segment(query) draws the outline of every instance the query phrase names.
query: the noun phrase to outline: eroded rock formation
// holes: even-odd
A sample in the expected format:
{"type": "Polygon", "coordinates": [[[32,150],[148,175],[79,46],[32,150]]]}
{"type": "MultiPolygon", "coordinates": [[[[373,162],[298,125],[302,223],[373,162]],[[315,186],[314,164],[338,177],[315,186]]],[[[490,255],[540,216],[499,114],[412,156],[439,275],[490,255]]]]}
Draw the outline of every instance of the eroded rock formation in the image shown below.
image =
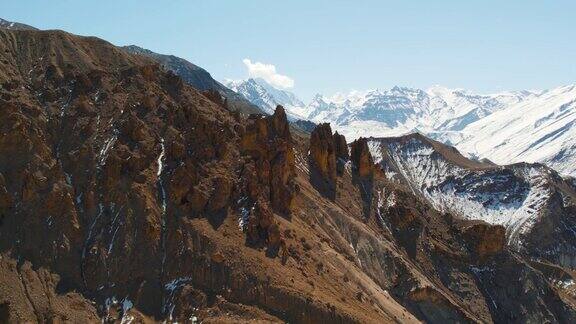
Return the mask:
{"type": "Polygon", "coordinates": [[[360,178],[365,179],[369,178],[373,176],[374,168],[374,163],[365,138],[360,138],[351,143],[351,160],[354,174],[360,178]]]}
{"type": "Polygon", "coordinates": [[[315,127],[311,134],[310,139],[309,158],[310,180],[317,190],[328,198],[333,200],[336,198],[337,172],[336,146],[329,123],[324,123],[315,127]]]}
{"type": "Polygon", "coordinates": [[[290,213],[296,189],[294,181],[295,173],[295,160],[292,140],[286,114],[283,107],[278,106],[272,116],[267,117],[252,114],[241,137],[240,146],[243,153],[249,155],[255,163],[254,170],[259,184],[252,184],[252,187],[259,187],[259,192],[270,200],[272,208],[276,211],[286,215],[290,213]]]}
{"type": "Polygon", "coordinates": [[[360,190],[363,202],[363,212],[365,219],[370,216],[373,206],[373,183],[375,166],[365,138],[360,138],[351,143],[351,155],[352,173],[354,182],[360,190]]]}
{"type": "Polygon", "coordinates": [[[334,136],[334,142],[336,154],[336,159],[337,171],[338,175],[343,175],[346,163],[350,158],[348,147],[345,136],[335,132],[333,136],[334,136]]]}
{"type": "Polygon", "coordinates": [[[293,205],[293,201],[297,191],[295,183],[295,160],[292,139],[286,115],[283,107],[278,106],[273,116],[250,115],[245,129],[242,133],[240,141],[241,150],[246,157],[241,174],[241,196],[238,204],[242,214],[241,227],[246,230],[248,242],[253,245],[267,245],[267,254],[275,256],[280,250],[285,248],[279,225],[274,218],[273,211],[289,218],[293,205]]]}

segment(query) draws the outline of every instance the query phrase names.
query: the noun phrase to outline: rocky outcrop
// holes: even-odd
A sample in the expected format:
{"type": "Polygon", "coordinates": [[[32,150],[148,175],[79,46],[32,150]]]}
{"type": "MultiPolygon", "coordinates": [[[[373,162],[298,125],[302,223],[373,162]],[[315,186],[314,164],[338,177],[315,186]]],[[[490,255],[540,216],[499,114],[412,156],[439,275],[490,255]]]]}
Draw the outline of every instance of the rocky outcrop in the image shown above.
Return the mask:
{"type": "Polygon", "coordinates": [[[373,183],[375,166],[365,138],[360,138],[351,143],[351,157],[353,181],[359,189],[360,191],[363,202],[363,213],[365,218],[369,217],[372,211],[373,197],[373,183]]]}
{"type": "Polygon", "coordinates": [[[82,323],[99,322],[99,317],[93,304],[79,293],[73,292],[62,294],[56,292],[56,287],[62,283],[59,276],[43,268],[33,269],[31,262],[25,261],[20,264],[3,256],[0,260],[0,323],[54,323],[73,322],[82,323]]]}
{"type": "Polygon", "coordinates": [[[474,321],[455,305],[450,302],[441,292],[432,287],[418,287],[409,292],[407,297],[410,303],[414,305],[413,307],[414,311],[420,313],[421,318],[431,323],[457,323],[470,322],[474,321]]]}
{"type": "Polygon", "coordinates": [[[506,244],[506,228],[500,225],[493,225],[483,222],[473,222],[473,224],[468,225],[464,225],[463,232],[465,238],[473,252],[479,259],[480,261],[484,261],[489,257],[497,254],[503,251],[506,244]]]}
{"type": "Polygon", "coordinates": [[[311,133],[308,158],[309,162],[310,177],[310,181],[315,188],[324,196],[332,200],[336,200],[337,190],[337,176],[341,176],[344,174],[345,166],[349,158],[348,147],[344,136],[337,133],[332,134],[330,124],[325,123],[316,126],[311,133]]]}
{"type": "Polygon", "coordinates": [[[366,138],[360,138],[351,143],[351,159],[352,163],[353,171],[358,177],[365,179],[373,176],[374,169],[374,165],[372,157],[368,147],[366,138]]]}
{"type": "Polygon", "coordinates": [[[337,132],[335,132],[333,136],[334,138],[335,152],[336,156],[337,174],[341,176],[344,172],[346,162],[348,161],[350,157],[347,143],[344,135],[342,135],[337,132]]]}
{"type": "Polygon", "coordinates": [[[287,215],[290,214],[296,190],[294,181],[295,173],[295,158],[292,139],[285,111],[282,106],[278,106],[272,116],[251,115],[247,125],[241,137],[240,143],[241,151],[253,160],[257,183],[253,183],[253,179],[245,179],[254,190],[249,190],[257,195],[259,193],[264,197],[269,200],[274,211],[287,215]]]}
{"type": "Polygon", "coordinates": [[[312,132],[310,139],[309,158],[310,180],[314,187],[321,193],[328,198],[334,200],[336,197],[337,174],[335,137],[333,137],[329,123],[319,124],[312,132]]]}
{"type": "Polygon", "coordinates": [[[275,256],[281,249],[285,249],[284,241],[278,224],[274,217],[273,211],[286,216],[290,216],[296,191],[295,178],[295,158],[291,134],[285,112],[283,107],[278,106],[273,116],[251,115],[240,139],[240,148],[246,159],[241,174],[241,197],[238,202],[242,220],[241,226],[246,232],[248,243],[254,246],[266,246],[268,255],[275,256]]]}
{"type": "Polygon", "coordinates": [[[264,244],[267,246],[269,255],[276,255],[283,244],[283,239],[281,235],[279,226],[274,218],[273,214],[265,200],[259,199],[254,205],[251,211],[246,228],[247,228],[247,238],[248,242],[255,245],[264,244]]]}

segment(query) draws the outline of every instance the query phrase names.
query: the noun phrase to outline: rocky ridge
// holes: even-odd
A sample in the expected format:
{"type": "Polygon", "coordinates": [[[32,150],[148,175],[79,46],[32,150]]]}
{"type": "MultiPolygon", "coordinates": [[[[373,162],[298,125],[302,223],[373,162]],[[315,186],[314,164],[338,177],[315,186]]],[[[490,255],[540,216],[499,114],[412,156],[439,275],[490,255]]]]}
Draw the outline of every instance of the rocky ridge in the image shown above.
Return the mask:
{"type": "Polygon", "coordinates": [[[218,93],[226,99],[230,109],[239,111],[247,114],[254,113],[258,113],[262,112],[260,108],[247,100],[242,96],[233,91],[211,77],[209,72],[198,66],[182,58],[171,55],[159,54],[135,45],[121,47],[130,53],[140,55],[151,58],[158,62],[164,68],[172,72],[180,77],[187,83],[196,89],[202,91],[214,91],[218,93]]]}
{"type": "Polygon", "coordinates": [[[541,259],[570,268],[575,268],[574,260],[571,256],[576,250],[576,241],[574,235],[576,211],[576,187],[553,170],[542,165],[521,163],[507,166],[498,166],[493,164],[468,160],[455,149],[417,134],[396,138],[370,139],[372,150],[378,157],[379,163],[390,180],[406,186],[413,192],[431,203],[437,209],[455,214],[467,219],[482,220],[495,225],[502,225],[506,230],[508,244],[514,249],[525,254],[534,259],[541,259]]]}

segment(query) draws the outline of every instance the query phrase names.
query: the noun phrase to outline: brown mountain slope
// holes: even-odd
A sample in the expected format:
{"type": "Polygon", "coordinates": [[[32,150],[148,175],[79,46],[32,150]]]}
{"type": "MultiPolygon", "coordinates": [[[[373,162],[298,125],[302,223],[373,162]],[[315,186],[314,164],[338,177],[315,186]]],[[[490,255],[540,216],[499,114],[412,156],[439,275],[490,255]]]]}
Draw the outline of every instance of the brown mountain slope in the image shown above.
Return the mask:
{"type": "Polygon", "coordinates": [[[261,109],[248,101],[241,95],[229,89],[217,81],[213,79],[209,72],[196,65],[181,58],[171,55],[158,54],[146,49],[133,45],[121,47],[130,53],[149,57],[155,60],[166,69],[171,71],[182,78],[184,82],[201,91],[214,91],[226,98],[229,108],[248,114],[253,113],[264,113],[261,109]]]}
{"type": "MultiPolygon", "coordinates": [[[[271,318],[315,322],[320,320],[351,321],[389,321],[402,307],[392,300],[382,300],[380,306],[366,310],[361,301],[338,302],[338,296],[354,296],[359,288],[340,281],[324,280],[325,287],[315,288],[317,260],[321,259],[321,251],[307,251],[299,270],[290,256],[283,266],[280,258],[272,257],[281,244],[279,238],[286,235],[284,225],[291,216],[273,216],[272,209],[287,214],[287,201],[293,198],[290,136],[283,112],[263,123],[262,119],[244,120],[211,101],[147,59],[130,55],[101,40],[74,36],[63,32],[1,31],[2,92],[1,111],[0,167],[2,190],[2,235],[0,241],[5,260],[28,260],[36,271],[48,271],[60,275],[55,288],[59,295],[75,290],[95,302],[99,316],[115,313],[111,309],[129,305],[151,318],[183,318],[198,314],[208,318],[230,314],[271,318]],[[238,227],[239,210],[249,203],[257,207],[247,221],[248,238],[238,227]],[[226,300],[254,306],[228,310],[226,300]]],[[[72,319],[54,303],[42,308],[34,298],[20,302],[9,288],[1,298],[12,319],[43,321],[53,317],[72,319]]],[[[306,239],[313,243],[312,233],[302,233],[295,242],[300,247],[306,239]]],[[[9,285],[29,287],[23,279],[9,285]]],[[[296,246],[284,253],[302,254],[296,246]]],[[[89,307],[83,316],[93,316],[93,309],[89,307]]]]}
{"type": "Polygon", "coordinates": [[[419,322],[574,322],[576,316],[568,298],[548,282],[542,273],[506,248],[503,228],[480,222],[463,221],[434,210],[427,202],[390,182],[373,163],[365,141],[354,142],[348,155],[340,139],[325,125],[317,141],[290,129],[282,107],[272,116],[244,116],[230,111],[219,97],[198,92],[148,59],[126,53],[101,40],[54,32],[0,30],[0,253],[0,320],[19,322],[73,321],[78,322],[133,320],[137,322],[158,321],[345,323],[419,322]],[[310,168],[324,168],[323,161],[335,161],[337,170],[330,163],[330,196],[328,200],[310,181],[310,168]],[[334,141],[333,150],[309,146],[329,144],[334,141]]]}

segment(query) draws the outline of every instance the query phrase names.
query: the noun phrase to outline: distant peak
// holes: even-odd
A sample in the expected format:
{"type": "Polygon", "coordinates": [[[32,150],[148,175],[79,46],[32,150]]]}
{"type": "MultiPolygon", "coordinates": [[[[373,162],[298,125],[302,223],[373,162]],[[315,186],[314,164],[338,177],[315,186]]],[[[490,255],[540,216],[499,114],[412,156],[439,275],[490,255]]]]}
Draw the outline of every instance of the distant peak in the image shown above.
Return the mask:
{"type": "Polygon", "coordinates": [[[37,28],[24,24],[16,22],[13,22],[0,18],[0,28],[3,28],[13,30],[38,30],[37,28]]]}

